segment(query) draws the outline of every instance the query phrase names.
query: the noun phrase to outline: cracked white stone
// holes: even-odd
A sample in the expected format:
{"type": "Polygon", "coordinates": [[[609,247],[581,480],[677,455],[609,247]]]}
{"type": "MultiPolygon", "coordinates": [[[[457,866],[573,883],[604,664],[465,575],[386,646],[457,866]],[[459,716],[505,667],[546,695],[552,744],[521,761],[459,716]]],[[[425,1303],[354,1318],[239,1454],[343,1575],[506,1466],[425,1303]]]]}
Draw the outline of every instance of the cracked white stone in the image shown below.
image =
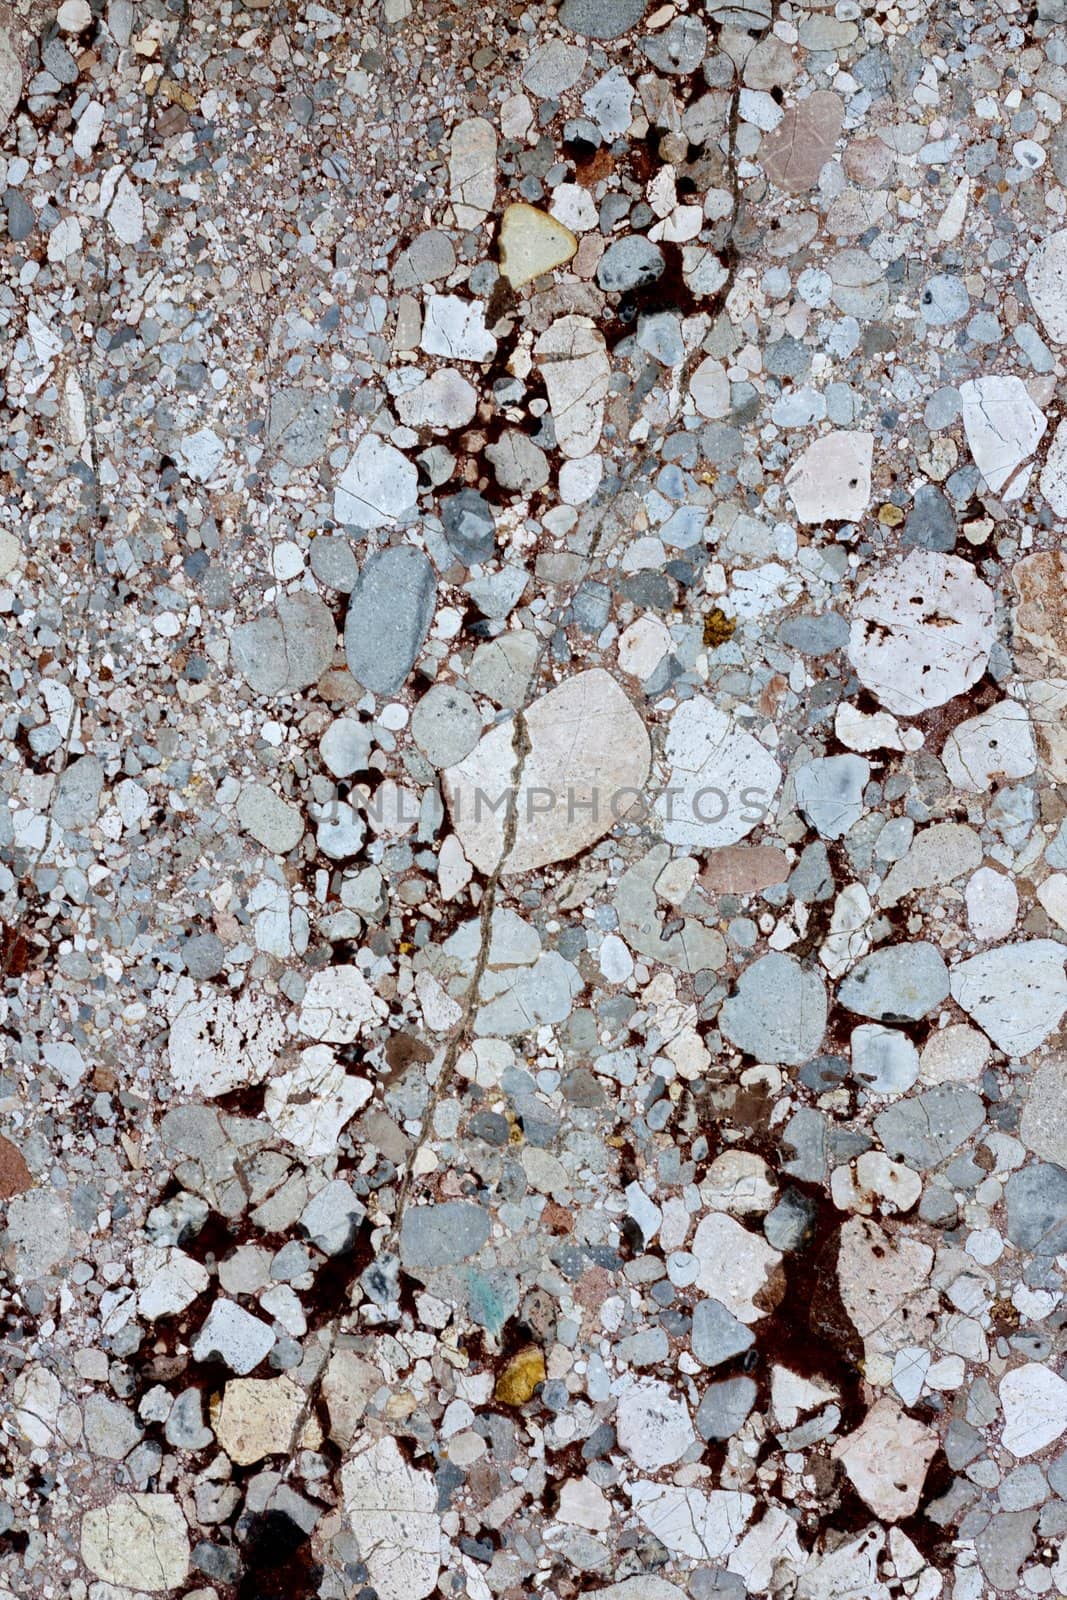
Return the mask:
{"type": "Polygon", "coordinates": [[[872,1407],[857,1430],[834,1444],[831,1454],[840,1461],[859,1495],[876,1515],[887,1521],[899,1521],[913,1514],[918,1506],[928,1467],[938,1447],[938,1436],[932,1429],[910,1417],[890,1398],[882,1398],[872,1407]]]}
{"type": "Polygon", "coordinates": [[[445,368],[430,375],[421,382],[397,396],[396,409],[401,421],[414,428],[428,427],[437,432],[446,432],[469,423],[475,415],[478,397],[475,387],[457,371],[445,368]]]}
{"type": "Polygon", "coordinates": [[[684,701],[672,715],[664,752],[670,768],[667,790],[656,798],[656,809],[663,820],[663,834],[670,843],[707,850],[735,843],[749,834],[766,815],[782,781],[777,759],[754,737],[709,699],[700,697],[684,701]]]}
{"type": "Polygon", "coordinates": [[[698,1561],[719,1561],[734,1550],[756,1504],[753,1495],[733,1490],[713,1490],[708,1493],[696,1488],[686,1488],[639,1479],[629,1487],[629,1495],[635,1512],[644,1526],[674,1554],[698,1561]]]}
{"type": "Polygon", "coordinates": [[[860,587],[853,609],[848,654],[862,684],[896,715],[909,717],[943,704],[971,687],[984,673],[995,638],[992,592],[968,563],[957,557],[916,549],[876,569],[860,587]]]}
{"type": "Polygon", "coordinates": [[[441,1527],[437,1507],[437,1492],[432,1473],[411,1468],[390,1436],[366,1443],[341,1469],[343,1501],[373,1586],[380,1600],[423,1600],[436,1589],[441,1563],[441,1527]]]}
{"type": "Polygon", "coordinates": [[[495,203],[497,176],[497,138],[492,124],[484,118],[474,117],[460,123],[453,130],[450,142],[449,163],[450,195],[457,226],[463,230],[478,228],[495,203]]]}
{"type": "Polygon", "coordinates": [[[1030,719],[1025,707],[1013,700],[1004,700],[958,725],[946,738],[941,759],[950,780],[955,788],[964,793],[977,793],[1025,778],[1035,771],[1037,763],[1036,745],[1030,719]]]}
{"type": "Polygon", "coordinates": [[[193,1258],[176,1248],[164,1248],[153,1246],[138,1246],[133,1253],[132,1261],[134,1280],[138,1286],[138,1311],[149,1320],[175,1315],[191,1303],[209,1287],[210,1278],[205,1268],[193,1258]]]}
{"type": "Polygon", "coordinates": [[[558,318],[535,343],[534,352],[545,381],[559,448],[563,455],[571,459],[585,457],[593,451],[600,437],[610,378],[610,364],[603,335],[588,317],[572,315],[558,318]]]}
{"type": "Polygon", "coordinates": [[[1007,1372],[999,1384],[999,1395],[1004,1414],[1003,1446],[1018,1459],[1025,1459],[1041,1451],[1067,1431],[1067,1382],[1049,1367],[1035,1362],[1029,1362],[1007,1372]]]}
{"type": "Polygon", "coordinates": [[[1064,971],[1067,948],[1052,940],[1039,939],[995,947],[959,964],[951,973],[951,994],[959,1006],[987,1033],[997,1047],[1012,1056],[1021,1057],[1036,1049],[1057,1029],[1067,1007],[1067,978],[1064,971]]]}
{"type": "Polygon", "coordinates": [[[652,1377],[629,1381],[619,1394],[616,1418],[616,1428],[619,1444],[642,1471],[656,1471],[678,1461],[697,1439],[686,1402],[673,1394],[668,1384],[652,1377]]]}
{"type": "Polygon", "coordinates": [[[400,451],[374,434],[367,434],[360,442],[337,483],[334,494],[334,517],[337,522],[369,531],[388,526],[413,509],[417,498],[417,470],[400,451]]]}
{"type": "Polygon", "coordinates": [[[1031,459],[1047,425],[1044,415],[1033,402],[1022,379],[1014,376],[991,375],[961,384],[960,391],[962,416],[968,443],[974,460],[990,489],[1008,503],[1020,498],[1026,490],[1031,474],[1031,459]]]}
{"type": "Polygon", "coordinates": [[[168,1043],[168,1056],[172,1080],[179,1091],[211,1098],[228,1093],[242,1085],[258,1083],[269,1073],[285,1033],[283,1019],[263,1004],[261,996],[245,990],[233,1000],[227,995],[199,994],[189,979],[182,979],[169,1005],[170,1033],[168,1043]]]}
{"type": "Polygon", "coordinates": [[[144,233],[144,206],[137,188],[125,173],[113,168],[108,174],[101,186],[101,202],[106,208],[107,222],[120,242],[131,246],[138,244],[144,233]],[[120,173],[116,181],[111,181],[111,171],[120,173]]]}
{"type": "Polygon", "coordinates": [[[388,1014],[386,1005],[375,993],[357,966],[342,965],[315,972],[308,983],[297,1022],[297,1030],[303,1035],[326,1043],[345,1044],[353,1042],[366,1027],[388,1014]]]}
{"type": "Polygon", "coordinates": [[[372,1095],[372,1086],[366,1080],[348,1073],[328,1045],[316,1045],[301,1051],[290,1069],[274,1077],[267,1085],[264,1110],[267,1118],[282,1137],[312,1158],[322,1157],[335,1150],[341,1130],[372,1095]]]}
{"type": "Polygon", "coordinates": [[[96,1578],[125,1590],[154,1593],[174,1590],[184,1583],[189,1573],[190,1546],[186,1519],[176,1498],[169,1494],[128,1493],[118,1495],[107,1504],[87,1511],[82,1519],[80,1552],[83,1563],[96,1578]]]}
{"type": "Polygon", "coordinates": [[[1067,517],[1067,423],[1061,422],[1058,426],[1049,447],[1039,481],[1040,491],[1057,517],[1067,517]]]}
{"type": "Polygon", "coordinates": [[[725,1213],[715,1212],[702,1219],[696,1231],[691,1249],[698,1263],[697,1288],[705,1295],[720,1302],[740,1321],[749,1324],[757,1323],[770,1307],[769,1300],[758,1306],[755,1300],[766,1291],[771,1276],[782,1260],[781,1254],[766,1243],[761,1236],[751,1231],[725,1213]]]}
{"type": "Polygon", "coordinates": [[[453,360],[464,360],[479,363],[491,359],[496,353],[497,341],[485,326],[485,304],[479,300],[468,300],[454,295],[434,294],[428,298],[425,310],[420,346],[425,353],[453,360]]]}
{"type": "Polygon", "coordinates": [[[836,431],[814,440],[787,473],[785,482],[799,520],[808,526],[830,521],[854,521],[862,517],[870,500],[873,453],[873,434],[865,432],[836,431]]]}
{"type": "Polygon", "coordinates": [[[1067,228],[1049,234],[1037,247],[1028,264],[1025,276],[1026,287],[1033,307],[1048,337],[1058,344],[1067,343],[1067,228]]]}
{"type": "MultiPolygon", "coordinates": [[[[531,704],[523,717],[531,749],[522,762],[516,802],[517,832],[505,866],[510,875],[571,857],[603,837],[636,803],[648,778],[651,750],[643,721],[611,675],[598,668],[576,675],[531,704]]],[[[444,787],[454,828],[468,860],[485,873],[500,864],[504,846],[505,798],[520,772],[514,747],[515,725],[512,721],[493,728],[461,763],[444,770],[444,787]]]]}

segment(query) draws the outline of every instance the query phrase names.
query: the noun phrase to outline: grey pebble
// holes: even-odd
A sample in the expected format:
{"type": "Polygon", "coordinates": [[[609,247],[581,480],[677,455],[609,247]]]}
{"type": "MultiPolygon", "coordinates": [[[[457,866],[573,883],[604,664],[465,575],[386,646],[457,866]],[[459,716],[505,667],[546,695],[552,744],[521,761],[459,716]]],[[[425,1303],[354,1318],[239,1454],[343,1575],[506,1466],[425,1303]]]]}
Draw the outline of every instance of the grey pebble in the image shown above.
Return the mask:
{"type": "Polygon", "coordinates": [[[298,594],[279,598],[275,617],[263,617],[234,629],[231,642],[231,652],[236,665],[254,691],[268,696],[295,692],[317,681],[331,664],[336,644],[336,627],[330,611],[317,595],[298,594]]]}
{"type": "Polygon", "coordinates": [[[415,662],[432,621],[436,596],[436,578],[426,555],[410,546],[395,546],[369,556],[353,589],[345,624],[344,643],[349,669],[358,682],[376,694],[392,694],[402,685],[415,662]]]}
{"type": "Polygon", "coordinates": [[[735,993],[724,1002],[719,1014],[719,1027],[733,1045],[762,1062],[800,1065],[818,1050],[825,1027],[827,1011],[826,993],[819,973],[803,967],[795,958],[774,951],[758,959],[741,974],[735,993]]]}
{"type": "Polygon", "coordinates": [[[495,521],[491,508],[483,496],[473,489],[466,489],[441,501],[440,513],[449,545],[458,560],[468,567],[486,562],[495,554],[495,521]]]}
{"type": "Polygon", "coordinates": [[[308,468],[323,455],[328,441],[333,415],[333,403],[330,395],[298,388],[283,389],[273,396],[270,407],[267,434],[268,442],[276,448],[282,459],[295,468],[308,468]]]}
{"type": "Polygon", "coordinates": [[[920,297],[920,312],[927,324],[934,327],[948,326],[962,319],[970,310],[970,297],[961,278],[953,274],[938,274],[929,280],[920,297]]]}
{"type": "Polygon", "coordinates": [[[1020,1249],[1036,1252],[1043,1256],[1055,1256],[1067,1249],[1067,1170],[1048,1162],[1035,1162],[1012,1173],[1005,1184],[1006,1229],[1009,1240],[1020,1249]]]}
{"type": "Polygon", "coordinates": [[[429,1271],[457,1264],[475,1255],[488,1239],[490,1228],[489,1213],[480,1206],[462,1201],[447,1201],[437,1204],[409,1207],[405,1212],[400,1234],[400,1256],[402,1265],[408,1270],[429,1271]]]}
{"type": "Polygon", "coordinates": [[[973,1090],[957,1085],[939,1085],[910,1099],[900,1100],[875,1117],[874,1127],[888,1155],[894,1159],[901,1159],[920,1170],[929,1170],[940,1165],[983,1125],[985,1117],[983,1101],[973,1090]]]}
{"type": "Polygon", "coordinates": [[[751,1378],[740,1376],[709,1385],[698,1407],[695,1417],[695,1426],[700,1437],[706,1440],[724,1440],[730,1438],[742,1428],[755,1403],[758,1388],[751,1378]]]}
{"type": "Polygon", "coordinates": [[[849,634],[849,625],[845,618],[837,613],[828,612],[818,615],[799,615],[785,619],[779,627],[778,636],[780,642],[806,656],[819,657],[831,654],[847,645],[849,634]]]}
{"type": "Polygon", "coordinates": [[[661,249],[642,235],[634,234],[618,240],[606,250],[597,267],[596,278],[601,288],[609,292],[626,292],[649,284],[657,280],[665,269],[665,260],[661,249]]]}
{"type": "Polygon", "coordinates": [[[693,1357],[705,1366],[714,1367],[742,1353],[754,1344],[754,1334],[721,1303],[712,1299],[698,1301],[693,1310],[691,1340],[693,1357]]]}
{"type": "Polygon", "coordinates": [[[359,578],[359,567],[350,541],[344,535],[329,536],[321,535],[311,542],[309,560],[312,572],[321,584],[328,588],[341,593],[351,593],[359,578]]]}
{"type": "Polygon", "coordinates": [[[92,824],[99,810],[105,773],[101,761],[95,755],[87,754],[76,759],[65,768],[59,779],[52,813],[54,822],[60,827],[71,830],[82,829],[92,824]]]}
{"type": "Polygon", "coordinates": [[[583,37],[604,40],[616,39],[636,25],[646,10],[648,0],[564,0],[558,19],[562,27],[583,37]]]}
{"type": "Polygon", "coordinates": [[[946,999],[949,992],[948,970],[940,953],[934,945],[921,941],[888,946],[873,952],[858,963],[842,983],[839,993],[840,1003],[858,1015],[886,1023],[918,1021],[946,999]]]}
{"type": "Polygon", "coordinates": [[[922,484],[916,491],[912,508],[907,517],[902,537],[902,544],[934,551],[949,552],[955,548],[957,533],[956,517],[951,505],[943,493],[932,484],[922,484]]]}

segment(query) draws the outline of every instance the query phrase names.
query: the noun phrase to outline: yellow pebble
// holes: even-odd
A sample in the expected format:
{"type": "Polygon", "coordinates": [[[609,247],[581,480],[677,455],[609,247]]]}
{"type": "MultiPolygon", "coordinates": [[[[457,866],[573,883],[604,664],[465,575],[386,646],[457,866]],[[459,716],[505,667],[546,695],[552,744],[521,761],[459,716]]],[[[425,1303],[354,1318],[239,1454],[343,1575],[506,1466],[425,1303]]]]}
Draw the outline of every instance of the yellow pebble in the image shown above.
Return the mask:
{"type": "Polygon", "coordinates": [[[504,1405],[521,1406],[531,1399],[537,1385],[545,1381],[546,1371],[543,1351],[535,1345],[529,1345],[517,1352],[508,1362],[497,1378],[494,1394],[496,1400],[504,1405]]]}

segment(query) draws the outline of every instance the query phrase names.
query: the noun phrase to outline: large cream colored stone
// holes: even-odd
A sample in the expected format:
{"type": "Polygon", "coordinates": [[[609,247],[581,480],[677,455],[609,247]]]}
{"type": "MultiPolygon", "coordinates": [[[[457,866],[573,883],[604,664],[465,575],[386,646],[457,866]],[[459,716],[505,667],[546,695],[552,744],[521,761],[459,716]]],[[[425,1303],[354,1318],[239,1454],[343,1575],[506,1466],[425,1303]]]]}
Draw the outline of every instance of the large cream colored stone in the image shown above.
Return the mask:
{"type": "Polygon", "coordinates": [[[81,1532],[81,1557],[91,1574],[107,1583],[141,1592],[157,1593],[176,1589],[188,1576],[190,1548],[186,1520],[176,1499],[170,1494],[120,1494],[104,1506],[85,1512],[81,1532]]]}
{"type": "Polygon", "coordinates": [[[484,873],[496,869],[503,853],[508,794],[518,778],[515,837],[504,868],[509,873],[526,871],[571,857],[603,837],[637,801],[649,776],[650,744],[643,722],[625,694],[606,672],[598,668],[577,675],[531,704],[518,728],[513,720],[493,728],[462,762],[444,771],[444,787],[455,831],[469,860],[484,873]],[[519,766],[515,741],[524,726],[530,748],[519,766]]]}
{"type": "Polygon", "coordinates": [[[526,202],[509,205],[503,214],[499,237],[501,272],[513,288],[518,288],[569,261],[578,250],[578,241],[572,231],[553,217],[526,202]]]}
{"type": "Polygon", "coordinates": [[[916,1511],[928,1467],[938,1446],[938,1437],[930,1428],[910,1417],[891,1399],[883,1398],[875,1404],[857,1430],[834,1445],[832,1455],[839,1460],[860,1496],[876,1515],[888,1521],[902,1520],[916,1511]]]}
{"type": "Polygon", "coordinates": [[[304,1403],[304,1392],[291,1378],[284,1376],[275,1379],[236,1378],[228,1381],[214,1426],[220,1447],[239,1465],[250,1465],[270,1455],[288,1454],[304,1403]]]}

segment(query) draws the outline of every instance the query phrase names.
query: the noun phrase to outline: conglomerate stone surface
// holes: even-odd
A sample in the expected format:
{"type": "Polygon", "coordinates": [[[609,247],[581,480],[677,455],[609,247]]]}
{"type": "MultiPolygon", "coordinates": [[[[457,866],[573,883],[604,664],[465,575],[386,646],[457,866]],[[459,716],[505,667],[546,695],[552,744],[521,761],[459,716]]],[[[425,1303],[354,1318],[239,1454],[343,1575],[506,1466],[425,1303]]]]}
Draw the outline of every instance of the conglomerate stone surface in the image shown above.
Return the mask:
{"type": "Polygon", "coordinates": [[[563,0],[560,5],[432,0],[6,0],[0,14],[0,1598],[440,1600],[966,1600],[1067,1594],[1067,410],[1067,7],[1062,0],[563,0]]]}

